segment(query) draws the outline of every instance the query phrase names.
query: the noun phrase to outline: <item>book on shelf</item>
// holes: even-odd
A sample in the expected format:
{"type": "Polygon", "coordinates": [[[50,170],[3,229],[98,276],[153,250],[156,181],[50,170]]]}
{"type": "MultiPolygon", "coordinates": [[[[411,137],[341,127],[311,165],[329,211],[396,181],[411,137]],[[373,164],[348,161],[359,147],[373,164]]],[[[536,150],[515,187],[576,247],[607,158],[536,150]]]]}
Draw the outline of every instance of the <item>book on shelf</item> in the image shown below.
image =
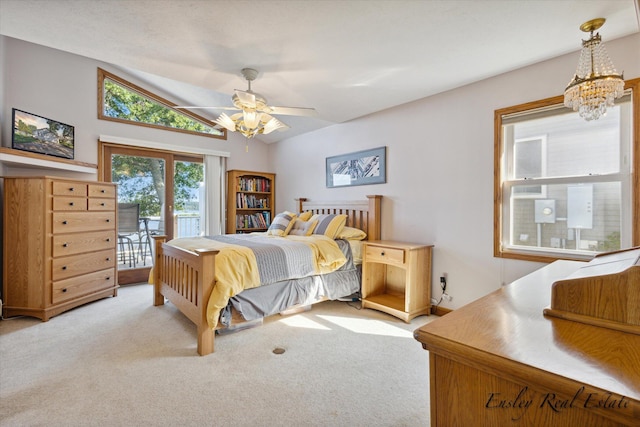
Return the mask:
{"type": "Polygon", "coordinates": [[[236,229],[267,229],[270,225],[270,212],[265,211],[265,212],[256,213],[252,214],[236,214],[236,229]]]}
{"type": "Polygon", "coordinates": [[[253,209],[269,209],[269,199],[265,197],[260,197],[252,194],[238,193],[236,195],[236,208],[253,209]]]}
{"type": "Polygon", "coordinates": [[[270,179],[254,177],[238,177],[238,191],[259,192],[271,192],[271,181],[270,179]]]}

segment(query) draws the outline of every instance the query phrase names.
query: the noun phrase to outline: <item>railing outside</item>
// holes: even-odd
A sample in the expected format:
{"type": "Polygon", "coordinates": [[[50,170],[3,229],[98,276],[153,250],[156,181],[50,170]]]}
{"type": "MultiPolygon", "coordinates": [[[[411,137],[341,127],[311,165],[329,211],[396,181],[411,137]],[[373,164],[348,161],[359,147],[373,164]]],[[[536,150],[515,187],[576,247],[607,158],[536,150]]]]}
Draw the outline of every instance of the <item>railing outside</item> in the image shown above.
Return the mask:
{"type": "Polygon", "coordinates": [[[183,237],[189,237],[196,236],[200,235],[201,228],[200,223],[200,215],[196,214],[176,214],[174,217],[174,234],[176,238],[183,237]]]}

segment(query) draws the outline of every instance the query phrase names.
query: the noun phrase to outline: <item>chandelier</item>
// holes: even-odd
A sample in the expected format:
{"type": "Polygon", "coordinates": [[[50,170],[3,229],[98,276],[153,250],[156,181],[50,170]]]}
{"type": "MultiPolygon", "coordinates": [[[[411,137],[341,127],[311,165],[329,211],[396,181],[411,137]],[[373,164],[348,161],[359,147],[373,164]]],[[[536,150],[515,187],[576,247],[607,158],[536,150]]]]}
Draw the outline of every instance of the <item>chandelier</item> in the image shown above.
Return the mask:
{"type": "Polygon", "coordinates": [[[599,33],[594,34],[605,22],[605,18],[598,18],[583,23],[579,28],[584,32],[590,32],[589,40],[583,40],[579,63],[574,76],[566,88],[564,94],[564,105],[578,112],[581,117],[588,121],[595,120],[606,114],[606,108],[614,106],[614,99],[622,96],[624,89],[623,75],[617,73],[602,43],[599,33]]]}

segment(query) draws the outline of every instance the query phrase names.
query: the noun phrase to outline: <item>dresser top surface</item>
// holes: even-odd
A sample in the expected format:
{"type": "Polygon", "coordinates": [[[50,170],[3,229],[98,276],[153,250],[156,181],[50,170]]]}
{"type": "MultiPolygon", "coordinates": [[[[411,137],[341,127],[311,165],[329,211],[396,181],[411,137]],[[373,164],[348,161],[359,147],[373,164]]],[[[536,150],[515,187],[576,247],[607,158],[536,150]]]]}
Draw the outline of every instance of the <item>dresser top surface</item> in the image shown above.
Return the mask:
{"type": "Polygon", "coordinates": [[[573,261],[557,261],[465,306],[427,324],[415,331],[415,338],[435,352],[443,345],[462,354],[478,352],[493,360],[509,360],[579,382],[640,400],[640,335],[622,332],[546,316],[542,313],[550,304],[552,283],[572,274],[586,263],[573,261]]]}

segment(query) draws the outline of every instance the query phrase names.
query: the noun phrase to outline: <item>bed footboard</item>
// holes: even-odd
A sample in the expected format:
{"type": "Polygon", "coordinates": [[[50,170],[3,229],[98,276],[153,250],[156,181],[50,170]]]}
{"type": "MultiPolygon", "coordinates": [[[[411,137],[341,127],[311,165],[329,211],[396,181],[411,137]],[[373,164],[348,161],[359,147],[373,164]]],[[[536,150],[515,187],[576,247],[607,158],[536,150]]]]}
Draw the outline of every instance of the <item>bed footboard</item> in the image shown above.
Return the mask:
{"type": "Polygon", "coordinates": [[[154,306],[163,305],[165,297],[197,326],[197,352],[202,356],[212,353],[214,349],[214,341],[215,331],[209,327],[207,320],[207,304],[214,285],[214,258],[218,250],[204,250],[192,252],[165,244],[166,236],[154,236],[155,242],[155,259],[153,272],[154,294],[154,306]]]}

